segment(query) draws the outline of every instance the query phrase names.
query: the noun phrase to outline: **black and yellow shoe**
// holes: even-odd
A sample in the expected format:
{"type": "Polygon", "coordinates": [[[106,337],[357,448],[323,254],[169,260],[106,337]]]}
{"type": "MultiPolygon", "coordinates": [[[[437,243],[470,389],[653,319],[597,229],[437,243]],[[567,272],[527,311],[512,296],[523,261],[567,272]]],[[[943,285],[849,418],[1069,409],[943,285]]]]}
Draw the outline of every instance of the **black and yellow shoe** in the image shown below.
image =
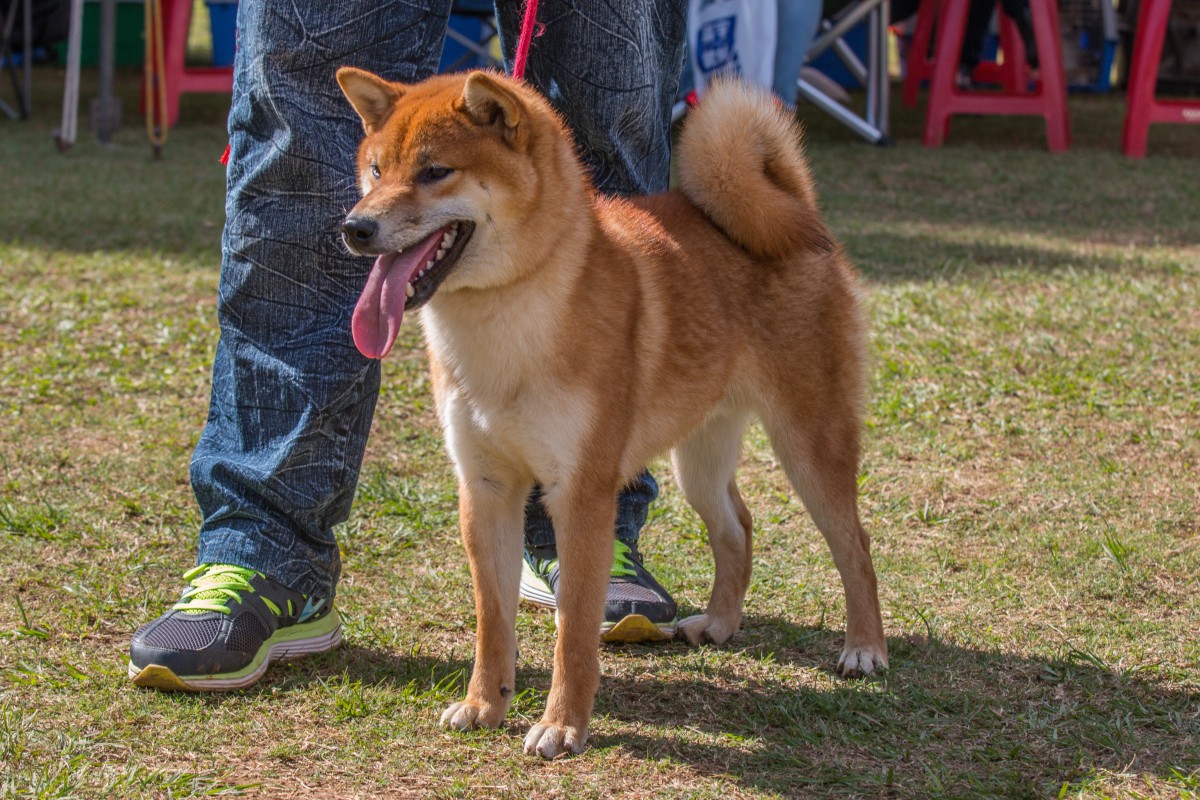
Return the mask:
{"type": "Polygon", "coordinates": [[[139,629],[131,639],[129,676],[137,686],[167,690],[198,691],[223,691],[246,688],[259,680],[271,662],[296,658],[333,649],[341,642],[341,619],[330,603],[295,592],[254,571],[233,565],[200,565],[183,576],[190,585],[170,611],[139,629]]]}
{"type": "MultiPolygon", "coordinates": [[[[601,626],[601,640],[605,642],[646,642],[667,641],[674,637],[677,621],[677,606],[672,597],[645,568],[635,546],[631,546],[620,540],[614,540],[614,560],[607,591],[604,621],[601,626]]],[[[557,608],[556,594],[559,583],[559,563],[553,547],[526,550],[520,585],[520,597],[533,605],[553,609],[557,608]]]]}

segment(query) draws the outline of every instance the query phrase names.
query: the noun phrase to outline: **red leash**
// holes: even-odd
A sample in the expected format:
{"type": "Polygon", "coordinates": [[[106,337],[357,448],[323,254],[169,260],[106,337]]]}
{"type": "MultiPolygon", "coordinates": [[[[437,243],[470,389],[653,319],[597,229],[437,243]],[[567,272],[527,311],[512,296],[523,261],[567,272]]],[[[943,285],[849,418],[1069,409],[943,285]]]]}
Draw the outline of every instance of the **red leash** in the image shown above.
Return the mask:
{"type": "MultiPolygon", "coordinates": [[[[532,39],[538,26],[536,19],[538,0],[526,0],[521,30],[513,65],[512,76],[517,79],[523,79],[529,51],[532,39]]],[[[220,164],[227,165],[230,153],[230,147],[228,143],[220,159],[220,164]]],[[[537,35],[542,31],[538,30],[537,35]]]]}
{"type": "Polygon", "coordinates": [[[518,80],[523,79],[529,50],[534,31],[537,26],[536,17],[538,0],[526,0],[522,25],[512,68],[512,76],[518,80]]]}

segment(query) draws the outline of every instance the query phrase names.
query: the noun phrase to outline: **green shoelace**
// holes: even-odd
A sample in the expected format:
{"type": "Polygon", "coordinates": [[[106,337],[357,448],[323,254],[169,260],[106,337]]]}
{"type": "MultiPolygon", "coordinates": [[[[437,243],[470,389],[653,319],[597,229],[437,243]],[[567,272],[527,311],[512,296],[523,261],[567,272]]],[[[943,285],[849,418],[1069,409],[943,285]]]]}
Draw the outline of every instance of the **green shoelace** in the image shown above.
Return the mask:
{"type": "MultiPolygon", "coordinates": [[[[622,541],[614,539],[614,558],[612,570],[610,574],[613,577],[626,577],[633,578],[637,575],[632,557],[632,549],[622,541]]],[[[550,571],[557,562],[557,558],[550,559],[536,559],[534,563],[536,571],[544,577],[549,575],[550,571]]]]}
{"type": "Polygon", "coordinates": [[[632,549],[626,544],[617,538],[614,542],[614,561],[612,569],[611,576],[616,577],[636,577],[636,571],[634,567],[634,563],[631,557],[632,549]]]}
{"type": "MultiPolygon", "coordinates": [[[[241,603],[242,592],[256,592],[249,580],[259,574],[252,570],[229,564],[202,564],[184,574],[184,578],[191,586],[183,594],[180,602],[174,605],[172,609],[194,614],[213,612],[227,614],[231,613],[227,603],[231,600],[241,603]]],[[[262,596],[263,603],[277,616],[281,615],[279,607],[267,598],[262,596]]]]}

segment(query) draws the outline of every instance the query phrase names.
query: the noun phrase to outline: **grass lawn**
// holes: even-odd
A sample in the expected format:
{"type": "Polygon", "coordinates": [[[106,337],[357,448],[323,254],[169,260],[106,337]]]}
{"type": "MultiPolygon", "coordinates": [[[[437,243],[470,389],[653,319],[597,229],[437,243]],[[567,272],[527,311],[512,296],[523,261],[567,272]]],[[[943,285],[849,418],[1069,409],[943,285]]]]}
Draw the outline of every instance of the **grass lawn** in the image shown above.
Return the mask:
{"type": "MultiPolygon", "coordinates": [[[[548,764],[521,754],[521,738],[546,701],[554,633],[551,615],[525,607],[519,617],[519,696],[503,730],[460,735],[438,729],[438,714],[463,692],[473,653],[473,612],[467,564],[456,534],[455,486],[432,407],[415,325],[385,362],[385,385],[353,515],[339,530],[345,568],[338,601],[347,621],[345,645],[335,653],[272,669],[257,688],[224,696],[170,695],[134,689],[125,676],[129,635],[173,601],[194,558],[197,518],[186,469],[207,410],[223,200],[223,100],[189,97],[160,163],[152,160],[137,117],[136,76],[121,74],[127,124],[110,148],[86,134],[63,156],[50,140],[60,98],[56,70],[40,70],[34,121],[0,125],[0,797],[177,797],[226,793],[266,797],[973,797],[1200,797],[1200,129],[1155,126],[1146,161],[1120,157],[1121,97],[1072,97],[1073,149],[1048,155],[1039,119],[956,119],[946,148],[920,147],[921,116],[896,107],[897,148],[871,148],[811,111],[808,149],[831,225],[863,273],[873,325],[871,394],[860,501],[873,540],[892,670],[876,680],[841,680],[832,675],[845,618],[841,588],[824,543],[780,477],[761,431],[746,444],[741,483],[757,525],[755,571],[743,629],[726,647],[607,646],[589,750],[548,764]]],[[[663,494],[643,539],[650,565],[690,613],[704,606],[713,569],[702,528],[659,463],[663,494]]]]}

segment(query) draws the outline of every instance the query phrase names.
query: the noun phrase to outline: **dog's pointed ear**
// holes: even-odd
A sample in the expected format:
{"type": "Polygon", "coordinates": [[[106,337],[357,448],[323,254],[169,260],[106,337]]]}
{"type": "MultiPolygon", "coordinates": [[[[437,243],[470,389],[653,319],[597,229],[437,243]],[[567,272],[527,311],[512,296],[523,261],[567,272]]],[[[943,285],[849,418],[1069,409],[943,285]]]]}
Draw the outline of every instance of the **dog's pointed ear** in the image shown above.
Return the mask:
{"type": "Polygon", "coordinates": [[[485,72],[472,72],[466,79],[461,100],[461,109],[475,124],[496,129],[503,138],[515,147],[523,147],[529,128],[527,112],[524,102],[517,94],[495,77],[485,72]]]}
{"type": "Polygon", "coordinates": [[[341,67],[336,74],[337,80],[347,99],[361,118],[367,133],[371,133],[379,128],[390,112],[395,102],[402,96],[404,87],[400,84],[390,82],[369,72],[352,67],[341,67]]]}

